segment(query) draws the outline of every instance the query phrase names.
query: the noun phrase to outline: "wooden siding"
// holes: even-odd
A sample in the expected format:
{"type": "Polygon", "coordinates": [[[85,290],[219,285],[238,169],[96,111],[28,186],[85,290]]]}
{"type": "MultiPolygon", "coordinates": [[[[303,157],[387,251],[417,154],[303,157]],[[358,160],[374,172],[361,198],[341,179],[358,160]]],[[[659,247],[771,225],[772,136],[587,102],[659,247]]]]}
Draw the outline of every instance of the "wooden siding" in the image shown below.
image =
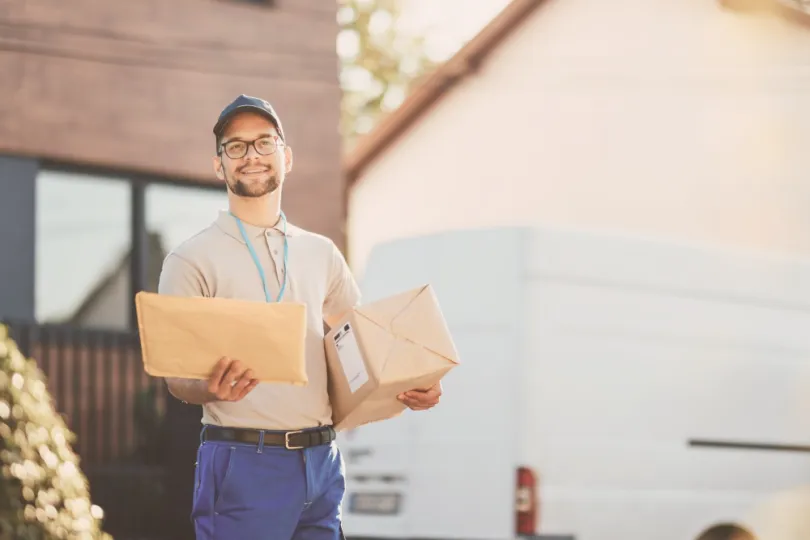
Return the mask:
{"type": "Polygon", "coordinates": [[[241,92],[269,99],[279,111],[296,160],[285,195],[285,209],[299,225],[326,234],[342,244],[344,192],[340,169],[340,142],[338,131],[340,91],[337,74],[335,3],[309,0],[254,2],[235,0],[141,0],[137,2],[118,0],[0,0],[0,145],[0,153],[29,156],[80,166],[98,167],[201,182],[216,182],[210,167],[214,146],[211,129],[221,108],[241,92]]]}

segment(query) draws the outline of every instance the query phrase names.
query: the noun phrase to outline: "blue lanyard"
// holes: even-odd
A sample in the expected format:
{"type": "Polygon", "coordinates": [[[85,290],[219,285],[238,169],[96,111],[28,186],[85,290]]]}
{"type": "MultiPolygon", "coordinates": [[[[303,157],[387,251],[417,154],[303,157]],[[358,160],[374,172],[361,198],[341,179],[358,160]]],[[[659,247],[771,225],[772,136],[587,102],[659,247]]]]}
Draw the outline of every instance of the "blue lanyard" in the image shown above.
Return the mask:
{"type": "MultiPolygon", "coordinates": [[[[265,296],[267,302],[272,302],[267,283],[265,274],[252,243],[248,237],[244,227],[240,219],[235,216],[233,216],[236,221],[242,236],[249,250],[255,265],[259,273],[264,290],[265,296]]],[[[283,221],[283,233],[284,237],[283,256],[283,280],[281,288],[275,302],[280,302],[285,292],[287,283],[288,265],[288,251],[287,228],[287,222],[286,217],[282,211],[280,216],[283,221]]]]}

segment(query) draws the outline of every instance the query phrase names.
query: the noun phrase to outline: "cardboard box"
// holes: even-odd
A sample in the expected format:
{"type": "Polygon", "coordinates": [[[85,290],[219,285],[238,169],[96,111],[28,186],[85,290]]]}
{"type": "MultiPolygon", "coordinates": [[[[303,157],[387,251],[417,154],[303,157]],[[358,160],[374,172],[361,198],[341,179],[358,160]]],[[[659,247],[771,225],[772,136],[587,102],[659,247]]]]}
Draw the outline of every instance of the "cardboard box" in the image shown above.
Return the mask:
{"type": "Polygon", "coordinates": [[[224,356],[238,360],[250,367],[260,382],[286,383],[304,386],[308,381],[305,366],[306,304],[285,302],[279,303],[256,302],[223,298],[183,297],[140,292],[135,297],[144,369],[151,376],[207,379],[215,364],[224,356]]]}
{"type": "Polygon", "coordinates": [[[329,390],[335,429],[339,431],[398,416],[407,407],[396,398],[403,391],[428,388],[438,382],[459,362],[456,349],[432,288],[427,285],[403,293],[355,308],[330,330],[324,339],[329,373],[329,390]]]}

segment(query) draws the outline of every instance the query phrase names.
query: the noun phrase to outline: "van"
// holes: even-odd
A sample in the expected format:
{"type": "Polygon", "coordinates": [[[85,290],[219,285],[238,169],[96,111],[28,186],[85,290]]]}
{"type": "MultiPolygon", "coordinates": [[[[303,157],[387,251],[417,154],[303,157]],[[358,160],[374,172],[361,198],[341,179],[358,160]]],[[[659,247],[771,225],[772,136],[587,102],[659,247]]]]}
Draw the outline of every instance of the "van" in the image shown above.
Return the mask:
{"type": "Polygon", "coordinates": [[[810,536],[810,265],[806,259],[738,252],[605,232],[544,228],[500,228],[446,232],[391,241],[374,249],[360,282],[366,302],[425,284],[432,284],[458,350],[460,364],[445,377],[440,405],[426,412],[408,411],[397,417],[340,433],[338,439],[347,467],[347,491],[342,510],[347,539],[584,540],[807,540],[810,536]]]}

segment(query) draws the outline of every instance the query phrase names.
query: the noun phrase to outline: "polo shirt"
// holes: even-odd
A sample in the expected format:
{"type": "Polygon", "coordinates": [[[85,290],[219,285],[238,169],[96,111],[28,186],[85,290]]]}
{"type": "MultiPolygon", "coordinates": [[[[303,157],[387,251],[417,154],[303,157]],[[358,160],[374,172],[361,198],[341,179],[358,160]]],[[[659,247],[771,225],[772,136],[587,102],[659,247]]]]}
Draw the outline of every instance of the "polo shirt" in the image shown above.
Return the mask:
{"type": "MultiPolygon", "coordinates": [[[[307,324],[305,348],[308,383],[303,386],[279,383],[259,383],[245,398],[236,402],[214,401],[203,405],[202,423],[224,426],[274,430],[292,430],[331,424],[331,408],[327,391],[327,368],[323,340],[325,318],[340,315],[357,304],[360,299],[359,289],[342,254],[330,239],[289,224],[286,232],[288,244],[287,283],[282,302],[298,302],[306,304],[307,324]]],[[[221,211],[213,223],[172,250],[164,259],[157,292],[168,295],[229,298],[265,302],[266,298],[260,275],[235,219],[229,212],[221,211]]],[[[272,300],[277,299],[283,280],[283,228],[280,222],[269,229],[242,223],[263,268],[272,300]]]]}

